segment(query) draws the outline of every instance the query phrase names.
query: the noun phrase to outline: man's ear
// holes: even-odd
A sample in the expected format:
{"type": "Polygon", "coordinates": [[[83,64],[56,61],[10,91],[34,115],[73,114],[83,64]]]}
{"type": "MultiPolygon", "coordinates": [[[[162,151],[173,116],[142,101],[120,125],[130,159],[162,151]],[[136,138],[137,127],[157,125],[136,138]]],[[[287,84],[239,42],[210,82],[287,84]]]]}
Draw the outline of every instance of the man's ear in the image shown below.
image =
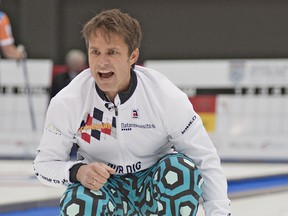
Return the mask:
{"type": "Polygon", "coordinates": [[[137,47],[132,53],[130,57],[130,61],[131,65],[135,64],[137,61],[139,57],[139,50],[137,47]]]}

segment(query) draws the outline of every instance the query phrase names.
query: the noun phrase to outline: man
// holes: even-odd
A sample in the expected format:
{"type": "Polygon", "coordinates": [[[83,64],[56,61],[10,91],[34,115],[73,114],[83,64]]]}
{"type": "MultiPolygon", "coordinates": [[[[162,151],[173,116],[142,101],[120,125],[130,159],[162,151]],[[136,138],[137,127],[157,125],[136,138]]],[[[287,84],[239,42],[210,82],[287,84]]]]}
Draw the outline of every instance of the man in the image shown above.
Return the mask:
{"type": "Polygon", "coordinates": [[[2,55],[6,58],[16,59],[18,60],[23,58],[26,57],[26,54],[22,48],[17,48],[14,44],[14,39],[12,33],[10,22],[8,17],[4,12],[0,11],[0,43],[2,55]]]}
{"type": "Polygon", "coordinates": [[[34,163],[34,169],[39,180],[45,184],[53,186],[69,185],[61,200],[61,215],[177,215],[196,215],[200,196],[204,199],[203,205],[207,216],[224,216],[230,215],[230,202],[227,196],[227,188],[226,179],[222,172],[219,157],[203,126],[202,122],[199,116],[194,110],[186,95],[182,92],[165,77],[154,70],[138,66],[134,66],[139,56],[140,41],[142,36],[139,23],[128,15],[114,9],[102,12],[87,22],[82,31],[88,49],[89,69],[83,71],[64,89],[52,99],[47,113],[44,133],[34,163]],[[79,147],[77,161],[69,161],[70,148],[75,140],[79,147]]]}
{"type": "Polygon", "coordinates": [[[52,83],[50,95],[50,98],[54,97],[59,91],[69,84],[71,80],[77,76],[82,70],[84,70],[87,65],[86,61],[86,57],[85,53],[80,50],[75,49],[71,49],[65,56],[65,61],[67,68],[67,70],[63,72],[56,75],[53,80],[52,83]]]}

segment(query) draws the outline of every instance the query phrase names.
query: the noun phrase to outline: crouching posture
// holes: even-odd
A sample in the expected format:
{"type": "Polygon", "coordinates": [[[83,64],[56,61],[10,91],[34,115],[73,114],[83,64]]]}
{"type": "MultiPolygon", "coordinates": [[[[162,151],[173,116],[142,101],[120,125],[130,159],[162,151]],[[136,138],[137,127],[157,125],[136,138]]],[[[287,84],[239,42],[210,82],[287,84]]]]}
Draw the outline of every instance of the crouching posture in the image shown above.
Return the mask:
{"type": "Polygon", "coordinates": [[[137,20],[116,9],[112,9],[100,13],[87,22],[82,29],[82,34],[85,39],[88,51],[89,67],[76,77],[52,99],[48,108],[45,123],[45,129],[34,162],[35,173],[40,181],[47,185],[54,186],[66,185],[67,188],[60,202],[60,211],[62,216],[137,215],[196,215],[201,195],[203,198],[203,205],[206,216],[230,216],[230,201],[227,197],[227,183],[222,171],[219,157],[214,146],[204,128],[200,117],[194,110],[192,105],[187,96],[170,81],[160,73],[152,69],[136,65],[139,55],[139,48],[142,35],[140,26],[137,20]],[[77,160],[71,160],[69,156],[74,143],[78,145],[77,160]]]}
{"type": "Polygon", "coordinates": [[[198,205],[198,201],[201,194],[202,179],[198,170],[190,159],[181,154],[169,154],[151,167],[145,170],[134,173],[122,175],[113,175],[107,181],[99,190],[91,190],[82,186],[80,183],[75,183],[69,186],[61,201],[61,215],[139,215],[196,215],[198,205]]]}

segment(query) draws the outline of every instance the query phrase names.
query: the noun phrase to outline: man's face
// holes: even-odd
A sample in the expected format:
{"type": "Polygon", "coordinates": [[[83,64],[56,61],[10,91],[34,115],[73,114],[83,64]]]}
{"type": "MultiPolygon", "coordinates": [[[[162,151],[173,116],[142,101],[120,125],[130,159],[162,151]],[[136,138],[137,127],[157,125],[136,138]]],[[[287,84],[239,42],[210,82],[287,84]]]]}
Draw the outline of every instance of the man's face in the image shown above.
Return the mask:
{"type": "Polygon", "coordinates": [[[128,45],[124,42],[124,38],[118,34],[112,33],[105,35],[104,31],[100,29],[96,31],[96,34],[91,34],[88,43],[88,53],[89,65],[91,69],[93,76],[99,88],[104,91],[111,101],[113,101],[115,97],[119,92],[127,90],[129,86],[130,80],[130,72],[131,66],[137,61],[139,54],[139,50],[137,49],[132,52],[131,56],[129,56],[128,51],[128,45]]]}

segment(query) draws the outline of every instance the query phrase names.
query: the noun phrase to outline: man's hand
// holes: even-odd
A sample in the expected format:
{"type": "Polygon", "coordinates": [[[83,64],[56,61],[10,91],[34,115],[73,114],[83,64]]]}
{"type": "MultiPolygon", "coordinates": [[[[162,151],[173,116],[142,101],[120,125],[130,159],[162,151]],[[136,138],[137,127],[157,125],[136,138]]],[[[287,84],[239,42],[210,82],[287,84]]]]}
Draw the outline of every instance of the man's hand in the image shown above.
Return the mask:
{"type": "Polygon", "coordinates": [[[21,44],[17,46],[17,49],[20,55],[19,56],[20,59],[24,59],[27,58],[27,53],[25,47],[21,44]]]}
{"type": "Polygon", "coordinates": [[[78,171],[76,175],[77,180],[85,187],[94,190],[99,190],[107,181],[110,176],[110,175],[115,173],[115,170],[105,164],[96,162],[94,162],[89,164],[81,166],[78,170],[78,171]]]}

